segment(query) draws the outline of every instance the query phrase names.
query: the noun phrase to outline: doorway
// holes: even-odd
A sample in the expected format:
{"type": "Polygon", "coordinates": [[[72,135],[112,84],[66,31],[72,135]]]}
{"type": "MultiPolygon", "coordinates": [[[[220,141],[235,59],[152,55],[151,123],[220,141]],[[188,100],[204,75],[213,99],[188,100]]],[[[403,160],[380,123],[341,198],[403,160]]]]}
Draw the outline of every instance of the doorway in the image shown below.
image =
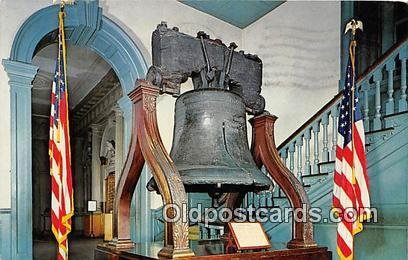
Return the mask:
{"type": "MultiPolygon", "coordinates": [[[[107,190],[106,183],[114,183],[115,167],[115,142],[116,116],[115,107],[117,102],[123,95],[118,77],[108,63],[90,49],[67,45],[67,82],[69,98],[71,150],[74,197],[74,215],[72,219],[72,230],[69,236],[70,250],[70,258],[75,259],[93,259],[93,250],[97,244],[102,242],[105,237],[105,233],[110,233],[106,215],[112,212],[111,201],[115,189],[107,190]],[[91,200],[97,201],[97,212],[88,212],[87,202],[91,200]],[[109,168],[110,174],[104,174],[109,168]]],[[[33,58],[33,64],[39,67],[37,75],[33,83],[32,96],[32,186],[33,259],[53,259],[57,254],[57,244],[51,230],[51,184],[48,150],[50,102],[52,81],[54,77],[55,62],[57,55],[57,43],[51,43],[38,50],[33,58]]],[[[53,31],[46,39],[52,40],[53,31]]]]}
{"type": "MultiPolygon", "coordinates": [[[[59,6],[53,5],[44,8],[31,15],[21,26],[15,36],[10,54],[10,58],[2,61],[3,66],[9,77],[10,94],[11,134],[11,188],[13,192],[11,196],[11,225],[10,254],[7,258],[18,259],[33,259],[33,231],[32,178],[32,114],[31,107],[32,99],[31,94],[32,83],[37,74],[38,67],[31,62],[33,58],[40,48],[46,45],[39,44],[49,33],[55,31],[58,26],[58,16],[59,6]]],[[[143,55],[139,48],[123,29],[103,14],[98,1],[84,1],[78,0],[76,5],[65,7],[66,17],[65,26],[68,37],[68,44],[79,46],[92,50],[105,60],[113,69],[119,80],[123,93],[128,93],[133,89],[137,78],[143,78],[147,70],[147,66],[143,55]],[[90,16],[87,20],[82,19],[90,13],[95,14],[90,16]]],[[[123,117],[125,137],[124,135],[125,144],[130,135],[131,113],[124,113],[123,117]]],[[[126,94],[119,101],[121,111],[131,111],[131,103],[126,94]]]]}

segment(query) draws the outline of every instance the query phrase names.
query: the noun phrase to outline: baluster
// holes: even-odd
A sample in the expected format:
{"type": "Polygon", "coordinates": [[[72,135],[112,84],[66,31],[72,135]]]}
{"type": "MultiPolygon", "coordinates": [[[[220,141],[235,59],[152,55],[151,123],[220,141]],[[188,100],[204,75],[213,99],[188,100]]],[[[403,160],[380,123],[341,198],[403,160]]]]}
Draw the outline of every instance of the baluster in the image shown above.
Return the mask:
{"type": "Polygon", "coordinates": [[[253,205],[251,206],[255,206],[254,201],[254,194],[255,193],[251,192],[249,194],[248,206],[253,205]]]}
{"type": "Polygon", "coordinates": [[[313,174],[318,174],[319,172],[318,166],[319,162],[319,142],[318,135],[320,131],[320,121],[316,121],[313,125],[312,128],[314,136],[313,140],[314,142],[314,159],[313,170],[313,174]]]}
{"type": "Polygon", "coordinates": [[[323,162],[327,162],[329,159],[328,138],[328,129],[329,119],[329,115],[330,114],[326,113],[322,116],[323,134],[323,143],[322,160],[323,162]]]}
{"type": "Polygon", "coordinates": [[[306,129],[304,133],[305,145],[305,162],[304,171],[304,175],[310,175],[311,173],[310,155],[310,145],[311,133],[311,129],[309,128],[307,129],[306,129]]]}
{"type": "Polygon", "coordinates": [[[266,207],[271,207],[273,206],[273,202],[272,193],[271,191],[267,191],[266,196],[266,207]]]}
{"type": "Polygon", "coordinates": [[[393,84],[394,79],[393,76],[393,72],[395,69],[395,63],[394,59],[391,59],[386,65],[386,69],[388,73],[388,79],[387,90],[388,98],[385,105],[385,114],[388,115],[393,114],[394,112],[394,100],[393,95],[394,91],[393,84]]]}
{"type": "Polygon", "coordinates": [[[373,122],[373,130],[377,130],[381,129],[382,125],[381,127],[381,98],[380,87],[382,78],[382,74],[381,70],[377,70],[374,74],[374,77],[373,77],[375,84],[376,89],[375,94],[375,108],[376,110],[373,122]]]}
{"type": "Polygon", "coordinates": [[[265,202],[266,196],[265,191],[263,191],[262,193],[261,191],[259,202],[259,207],[260,207],[264,208],[266,205],[266,200],[265,202]]]}
{"type": "Polygon", "coordinates": [[[211,227],[210,226],[209,231],[210,239],[214,239],[216,235],[215,229],[211,227]]]}
{"type": "Polygon", "coordinates": [[[369,85],[368,81],[364,81],[362,84],[362,88],[361,89],[363,92],[364,96],[363,105],[364,123],[364,127],[365,131],[369,131],[370,130],[369,127],[370,123],[369,118],[369,102],[368,97],[369,89],[369,85]]]}
{"type": "Polygon", "coordinates": [[[289,154],[289,169],[293,174],[294,170],[294,157],[295,147],[294,143],[291,143],[289,146],[289,150],[288,148],[289,154]]]}
{"type": "Polygon", "coordinates": [[[398,105],[398,112],[402,112],[407,110],[407,93],[406,95],[407,84],[406,80],[407,76],[407,69],[406,64],[408,53],[407,47],[403,49],[405,50],[401,52],[400,51],[399,57],[400,55],[401,67],[401,93],[398,105]]]}
{"type": "Polygon", "coordinates": [[[281,151],[281,158],[284,165],[287,166],[287,159],[288,155],[287,153],[287,149],[285,146],[281,151]]]}
{"type": "Polygon", "coordinates": [[[303,136],[301,136],[296,139],[297,161],[297,177],[300,181],[302,177],[302,152],[303,140],[303,136]]]}
{"type": "Polygon", "coordinates": [[[337,140],[337,136],[338,128],[337,130],[338,118],[339,111],[338,108],[339,108],[338,105],[334,105],[332,108],[330,113],[332,118],[332,146],[331,157],[331,161],[335,161],[336,157],[337,140]]]}
{"type": "Polygon", "coordinates": [[[241,204],[242,209],[243,208],[246,208],[247,200],[248,193],[247,193],[244,198],[241,204]]]}
{"type": "Polygon", "coordinates": [[[201,236],[203,239],[207,239],[209,238],[208,229],[208,228],[201,226],[200,227],[201,231],[200,234],[201,232],[201,236]]]}
{"type": "Polygon", "coordinates": [[[259,208],[260,206],[260,196],[258,194],[254,193],[253,194],[253,202],[254,208],[259,208]]]}

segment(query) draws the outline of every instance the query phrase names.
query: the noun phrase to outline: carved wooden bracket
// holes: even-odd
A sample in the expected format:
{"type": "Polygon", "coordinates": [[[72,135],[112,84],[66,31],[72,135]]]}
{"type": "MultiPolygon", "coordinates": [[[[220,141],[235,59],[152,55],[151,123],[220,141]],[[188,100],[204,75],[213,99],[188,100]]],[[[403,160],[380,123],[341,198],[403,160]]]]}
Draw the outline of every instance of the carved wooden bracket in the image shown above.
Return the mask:
{"type": "MultiPolygon", "coordinates": [[[[130,209],[131,199],[142,170],[145,160],[156,182],[163,200],[164,205],[175,204],[181,209],[183,204],[187,204],[187,196],[182,182],[179,173],[163,145],[158,128],[156,113],[156,100],[159,93],[159,88],[144,80],[138,80],[135,90],[128,94],[133,103],[133,122],[130,146],[126,161],[121,175],[118,184],[115,197],[113,234],[115,239],[109,244],[118,249],[130,248],[134,246],[130,238],[130,209]]],[[[160,257],[170,258],[190,256],[195,255],[189,247],[188,230],[188,223],[182,221],[181,217],[178,221],[165,223],[164,247],[159,253],[160,257]]],[[[170,209],[166,214],[175,214],[170,209]]],[[[187,214],[187,212],[181,212],[181,214],[187,214]]]]}
{"type": "Polygon", "coordinates": [[[293,219],[292,240],[287,243],[288,248],[313,247],[317,245],[313,239],[313,226],[309,218],[309,210],[311,206],[306,192],[302,184],[286,167],[282,162],[280,158],[275,144],[274,135],[274,124],[277,118],[278,117],[265,113],[255,117],[250,120],[253,128],[253,132],[252,145],[251,149],[255,163],[260,167],[264,165],[268,172],[281,188],[288,198],[293,208],[302,208],[302,205],[306,210],[305,222],[298,222],[293,219]]]}

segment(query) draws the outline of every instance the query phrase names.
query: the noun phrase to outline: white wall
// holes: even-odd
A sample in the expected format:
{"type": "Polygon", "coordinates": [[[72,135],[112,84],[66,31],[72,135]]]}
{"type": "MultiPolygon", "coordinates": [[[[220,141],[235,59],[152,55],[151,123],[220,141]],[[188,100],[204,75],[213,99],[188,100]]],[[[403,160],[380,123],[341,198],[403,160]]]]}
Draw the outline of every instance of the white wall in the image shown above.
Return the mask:
{"type": "Polygon", "coordinates": [[[250,52],[258,54],[263,61],[263,87],[262,92],[267,102],[266,109],[279,117],[276,127],[276,139],[279,144],[336,94],[338,89],[340,37],[339,31],[340,25],[340,2],[286,2],[243,30],[244,49],[250,52]]]}

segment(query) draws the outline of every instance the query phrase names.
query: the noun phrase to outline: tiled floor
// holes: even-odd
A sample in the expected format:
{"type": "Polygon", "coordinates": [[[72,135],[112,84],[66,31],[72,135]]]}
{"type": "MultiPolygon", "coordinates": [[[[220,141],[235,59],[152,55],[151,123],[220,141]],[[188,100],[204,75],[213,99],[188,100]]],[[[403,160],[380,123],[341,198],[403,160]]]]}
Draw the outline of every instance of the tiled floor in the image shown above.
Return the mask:
{"type": "MultiPolygon", "coordinates": [[[[94,259],[93,254],[94,254],[94,250],[98,244],[103,242],[102,239],[92,239],[88,238],[74,237],[75,238],[70,238],[69,243],[69,260],[83,260],[94,259]]],[[[57,245],[55,240],[34,240],[33,254],[35,260],[52,260],[56,259],[57,245]]]]}

